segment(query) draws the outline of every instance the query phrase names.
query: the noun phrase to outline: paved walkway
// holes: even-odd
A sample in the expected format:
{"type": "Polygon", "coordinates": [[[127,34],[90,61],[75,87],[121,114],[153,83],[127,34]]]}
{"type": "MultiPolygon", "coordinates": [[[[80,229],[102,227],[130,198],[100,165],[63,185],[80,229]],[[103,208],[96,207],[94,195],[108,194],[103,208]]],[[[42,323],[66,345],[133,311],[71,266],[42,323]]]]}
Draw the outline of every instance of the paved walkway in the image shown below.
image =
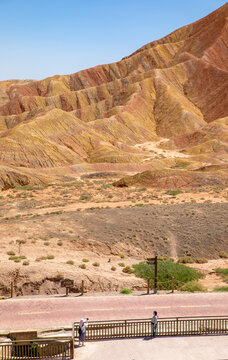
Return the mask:
{"type": "Polygon", "coordinates": [[[24,298],[5,300],[0,300],[0,330],[46,328],[61,326],[72,326],[73,321],[77,321],[82,317],[88,317],[92,320],[146,318],[151,317],[153,310],[157,310],[160,317],[175,316],[191,316],[214,315],[228,315],[228,293],[200,293],[198,294],[178,294],[160,295],[138,296],[131,296],[127,295],[123,296],[71,297],[60,297],[24,298]]]}
{"type": "Polygon", "coordinates": [[[164,360],[228,360],[228,336],[205,336],[203,337],[181,337],[159,338],[146,340],[142,339],[118,340],[95,342],[89,342],[83,347],[75,349],[75,358],[79,360],[104,359],[113,360],[152,360],[150,359],[164,360]]]}

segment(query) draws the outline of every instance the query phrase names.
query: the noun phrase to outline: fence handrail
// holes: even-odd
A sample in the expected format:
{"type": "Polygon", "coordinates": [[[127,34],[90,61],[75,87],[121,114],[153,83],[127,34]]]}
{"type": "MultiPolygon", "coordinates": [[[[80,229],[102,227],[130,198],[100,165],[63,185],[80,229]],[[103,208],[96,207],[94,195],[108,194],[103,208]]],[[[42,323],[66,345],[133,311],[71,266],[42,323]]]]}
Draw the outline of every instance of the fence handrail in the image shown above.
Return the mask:
{"type": "Polygon", "coordinates": [[[41,338],[35,339],[37,338],[30,339],[16,340],[9,338],[6,339],[8,340],[0,340],[0,344],[7,344],[16,343],[18,344],[27,342],[44,343],[60,341],[71,341],[72,339],[72,337],[57,337],[53,338],[41,338]]]}
{"type": "MultiPolygon", "coordinates": [[[[211,315],[209,316],[176,317],[158,318],[157,334],[160,336],[176,336],[185,335],[228,334],[228,316],[217,315],[219,316],[211,315]]],[[[86,340],[97,340],[121,338],[127,338],[151,336],[152,330],[151,318],[142,319],[129,319],[115,320],[93,321],[90,320],[86,331],[86,340]]],[[[74,337],[78,338],[78,332],[79,324],[75,322],[73,325],[74,337]]]]}
{"type": "MultiPolygon", "coordinates": [[[[208,315],[203,316],[182,316],[162,317],[158,317],[158,321],[163,320],[171,320],[176,319],[181,320],[202,319],[208,319],[206,318],[214,319],[221,318],[228,319],[228,315],[208,315]]],[[[143,321],[151,321],[152,316],[148,318],[138,318],[128,319],[108,320],[98,320],[92,321],[94,320],[89,321],[89,324],[93,324],[114,323],[126,322],[143,321]]],[[[74,321],[73,326],[75,326],[79,325],[79,322],[75,322],[74,321]]]]}

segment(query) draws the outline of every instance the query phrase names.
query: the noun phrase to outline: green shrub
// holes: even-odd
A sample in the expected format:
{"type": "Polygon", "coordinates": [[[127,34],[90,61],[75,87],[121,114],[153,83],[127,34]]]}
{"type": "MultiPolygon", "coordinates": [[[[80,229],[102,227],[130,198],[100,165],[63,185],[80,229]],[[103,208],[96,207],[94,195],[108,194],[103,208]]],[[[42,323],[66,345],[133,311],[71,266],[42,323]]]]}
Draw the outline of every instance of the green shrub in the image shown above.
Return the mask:
{"type": "Polygon", "coordinates": [[[14,256],[15,254],[15,252],[13,251],[8,251],[7,254],[8,255],[14,256]]]}
{"type": "Polygon", "coordinates": [[[44,244],[45,246],[49,246],[50,244],[50,242],[49,241],[45,241],[44,244]]]}
{"type": "Polygon", "coordinates": [[[20,258],[16,258],[15,257],[14,262],[17,263],[21,262],[21,259],[20,258]]]}
{"type": "Polygon", "coordinates": [[[123,268],[122,271],[122,272],[130,274],[134,273],[134,269],[133,269],[129,266],[127,266],[123,268]]]}
{"type": "Polygon", "coordinates": [[[183,257],[179,258],[178,262],[184,264],[190,263],[194,263],[194,261],[191,257],[187,256],[185,257],[183,257]]]}
{"type": "Polygon", "coordinates": [[[58,247],[59,246],[62,246],[63,244],[63,242],[61,240],[57,242],[58,247]]]}
{"type": "Polygon", "coordinates": [[[182,291],[193,292],[197,291],[199,292],[203,292],[207,291],[202,284],[201,284],[196,281],[191,281],[187,283],[182,286],[181,289],[182,291]]]}
{"type": "Polygon", "coordinates": [[[224,251],[220,251],[219,253],[219,257],[222,258],[228,258],[228,254],[224,251]]]}
{"type": "Polygon", "coordinates": [[[116,267],[114,266],[112,266],[111,269],[112,271],[116,271],[116,267]]]}
{"type": "Polygon", "coordinates": [[[66,264],[73,265],[74,265],[74,261],[72,260],[68,260],[66,263],[66,264]]]}
{"type": "Polygon", "coordinates": [[[86,265],[85,264],[81,264],[80,263],[79,268],[84,269],[86,269],[86,265]]]}
{"type": "MultiPolygon", "coordinates": [[[[183,264],[177,263],[170,261],[158,261],[158,289],[171,290],[172,286],[172,276],[175,280],[174,283],[174,289],[178,289],[186,283],[206,276],[196,270],[189,267],[183,264]]],[[[151,286],[153,286],[154,278],[154,265],[149,265],[145,262],[140,262],[140,263],[132,266],[135,271],[135,275],[146,280],[150,279],[151,286]]]]}
{"type": "Polygon", "coordinates": [[[92,265],[96,267],[99,267],[100,265],[100,263],[98,262],[94,262],[92,265]]]}
{"type": "Polygon", "coordinates": [[[199,264],[208,263],[208,259],[206,258],[196,258],[195,257],[194,262],[199,264]]]}
{"type": "Polygon", "coordinates": [[[121,267],[125,267],[125,263],[121,262],[117,264],[121,267]]]}
{"type": "Polygon", "coordinates": [[[132,292],[132,290],[125,288],[119,291],[121,292],[119,293],[124,294],[131,294],[132,292]]]}
{"type": "Polygon", "coordinates": [[[21,260],[24,259],[28,258],[27,257],[23,255],[19,256],[18,256],[21,260]]]}
{"type": "Polygon", "coordinates": [[[90,199],[90,196],[86,195],[82,195],[80,198],[80,200],[86,200],[90,199]]]}
{"type": "Polygon", "coordinates": [[[228,283],[228,268],[216,268],[215,270],[216,274],[221,276],[223,280],[224,281],[228,283]]]}
{"type": "Polygon", "coordinates": [[[82,262],[86,263],[90,261],[88,260],[90,259],[84,258],[83,257],[82,262]]]}
{"type": "Polygon", "coordinates": [[[142,203],[136,203],[135,206],[140,207],[144,206],[144,204],[142,203]]]}
{"type": "Polygon", "coordinates": [[[168,195],[173,195],[173,196],[183,193],[183,191],[179,190],[168,190],[164,193],[168,195]]]}
{"type": "Polygon", "coordinates": [[[113,196],[114,195],[110,194],[109,193],[108,198],[113,198],[113,196]]]}
{"type": "Polygon", "coordinates": [[[120,258],[123,259],[125,258],[125,255],[124,254],[120,254],[120,258]]]}
{"type": "Polygon", "coordinates": [[[216,287],[215,286],[214,291],[219,292],[228,292],[228,287],[224,286],[220,287],[216,287]]]}
{"type": "Polygon", "coordinates": [[[36,260],[34,261],[39,262],[43,260],[44,260],[48,259],[44,256],[43,256],[36,258],[36,260]]]}
{"type": "Polygon", "coordinates": [[[148,189],[145,187],[138,189],[138,191],[146,191],[148,189]]]}
{"type": "Polygon", "coordinates": [[[52,260],[56,257],[54,255],[50,254],[48,254],[46,258],[46,259],[51,260],[52,260]]]}
{"type": "Polygon", "coordinates": [[[28,260],[25,260],[23,263],[24,266],[28,266],[30,264],[28,260]]]}

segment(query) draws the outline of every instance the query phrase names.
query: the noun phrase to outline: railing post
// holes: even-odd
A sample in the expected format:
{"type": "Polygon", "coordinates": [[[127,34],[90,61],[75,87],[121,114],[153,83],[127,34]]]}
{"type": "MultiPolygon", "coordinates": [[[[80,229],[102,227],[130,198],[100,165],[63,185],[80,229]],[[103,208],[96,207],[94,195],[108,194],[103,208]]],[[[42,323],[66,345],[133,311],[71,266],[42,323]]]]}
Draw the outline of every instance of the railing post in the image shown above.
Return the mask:
{"type": "Polygon", "coordinates": [[[127,320],[125,320],[125,339],[127,336],[127,320]]]}
{"type": "Polygon", "coordinates": [[[176,320],[177,324],[177,336],[179,333],[179,320],[177,316],[176,320]]]}
{"type": "Polygon", "coordinates": [[[70,343],[70,359],[74,359],[74,337],[73,337],[70,343]]]}
{"type": "Polygon", "coordinates": [[[172,277],[172,293],[174,293],[174,277],[172,277]]]}
{"type": "Polygon", "coordinates": [[[15,282],[11,281],[11,298],[13,298],[14,294],[14,283],[15,282]]]}
{"type": "Polygon", "coordinates": [[[82,280],[81,287],[81,294],[83,297],[84,293],[84,280],[82,280]]]}
{"type": "Polygon", "coordinates": [[[150,292],[150,279],[147,279],[147,294],[151,293],[150,292]]]}

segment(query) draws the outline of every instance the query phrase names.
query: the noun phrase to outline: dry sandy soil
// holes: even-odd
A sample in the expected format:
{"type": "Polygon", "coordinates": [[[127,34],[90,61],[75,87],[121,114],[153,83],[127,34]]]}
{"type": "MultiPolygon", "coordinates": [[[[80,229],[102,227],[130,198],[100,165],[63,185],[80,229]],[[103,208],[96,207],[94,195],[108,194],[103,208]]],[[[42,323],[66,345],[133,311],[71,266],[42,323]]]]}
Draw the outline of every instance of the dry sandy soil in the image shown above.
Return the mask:
{"type": "Polygon", "coordinates": [[[177,195],[167,195],[166,190],[131,187],[132,188],[116,188],[111,185],[117,177],[105,173],[86,175],[74,182],[42,187],[24,187],[3,191],[0,196],[1,264],[0,284],[3,293],[9,292],[9,279],[16,279],[16,294],[58,293],[62,291],[60,283],[63,278],[75,279],[75,286],[71,289],[74,293],[80,291],[81,279],[85,280],[87,291],[117,291],[125,287],[141,291],[145,286],[144,281],[122,272],[122,267],[117,264],[122,262],[126,265],[131,265],[154,254],[155,249],[161,255],[167,255],[176,259],[181,256],[204,257],[215,260],[198,267],[208,275],[202,281],[210,291],[217,285],[223,284],[212,269],[219,266],[228,267],[227,261],[218,260],[218,252],[228,250],[227,201],[228,197],[227,188],[204,188],[184,191],[177,195]],[[12,251],[19,256],[18,239],[26,242],[20,246],[20,254],[28,257],[17,264],[10,259],[7,252],[12,251]],[[86,269],[79,268],[83,258],[89,260],[86,264],[86,269]],[[39,259],[48,255],[53,255],[55,259],[39,259]],[[100,266],[93,266],[93,262],[99,262],[100,266]],[[70,260],[74,261],[73,265],[65,263],[70,260]],[[110,270],[112,266],[116,267],[115,271],[110,270]],[[22,265],[28,260],[29,265],[22,265]],[[119,256],[125,254],[124,260],[119,256]]]}

